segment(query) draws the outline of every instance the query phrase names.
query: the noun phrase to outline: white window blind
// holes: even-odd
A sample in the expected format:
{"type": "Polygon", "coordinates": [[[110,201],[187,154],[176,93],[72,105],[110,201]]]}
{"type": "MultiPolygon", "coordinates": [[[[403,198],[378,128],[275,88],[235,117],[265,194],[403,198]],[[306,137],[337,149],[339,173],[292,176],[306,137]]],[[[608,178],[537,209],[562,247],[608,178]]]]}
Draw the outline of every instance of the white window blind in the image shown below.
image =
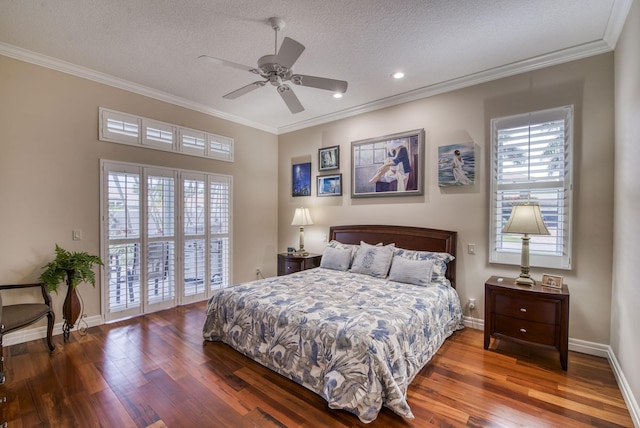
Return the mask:
{"type": "Polygon", "coordinates": [[[134,116],[107,110],[100,110],[100,129],[99,136],[100,140],[114,142],[119,141],[128,144],[138,144],[140,135],[141,120],[134,116]]]}
{"type": "Polygon", "coordinates": [[[140,183],[141,175],[139,169],[124,166],[107,172],[107,214],[108,221],[107,244],[108,263],[107,267],[108,285],[107,299],[109,312],[117,312],[138,313],[140,306],[140,248],[142,240],[140,214],[141,216],[140,183]]]}
{"type": "Polygon", "coordinates": [[[148,305],[159,304],[163,302],[173,302],[175,298],[176,257],[175,250],[176,245],[175,222],[175,173],[169,171],[165,172],[161,170],[149,170],[147,176],[147,276],[146,280],[147,300],[148,305]]]}
{"type": "Polygon", "coordinates": [[[169,150],[173,150],[174,134],[175,131],[173,126],[164,123],[148,120],[143,121],[145,131],[143,144],[169,150]]]}
{"type": "Polygon", "coordinates": [[[206,196],[205,187],[205,177],[200,178],[189,175],[183,181],[183,209],[184,247],[183,257],[184,261],[184,296],[192,296],[204,294],[206,281],[205,250],[205,220],[206,222],[205,211],[206,196]]]}
{"type": "Polygon", "coordinates": [[[122,144],[142,146],[148,148],[232,162],[234,161],[234,142],[232,138],[183,127],[169,123],[154,120],[107,109],[100,107],[99,112],[99,140],[122,144]]]}
{"type": "Polygon", "coordinates": [[[207,134],[208,142],[208,149],[209,157],[213,157],[217,159],[221,159],[230,161],[234,161],[234,140],[228,137],[212,134],[207,134]]]}
{"type": "Polygon", "coordinates": [[[550,236],[531,236],[530,247],[530,266],[571,269],[571,238],[572,148],[573,106],[563,107],[492,120],[492,174],[491,191],[492,199],[490,216],[491,222],[490,236],[491,240],[490,262],[520,265],[521,236],[510,234],[502,234],[502,229],[508,220],[513,206],[527,202],[538,203],[550,236]]]}
{"type": "Polygon", "coordinates": [[[119,319],[208,298],[213,289],[228,286],[231,282],[230,252],[231,248],[231,176],[153,167],[126,163],[102,161],[102,206],[103,216],[102,257],[109,262],[105,270],[104,312],[108,320],[119,319]]]}
{"type": "Polygon", "coordinates": [[[226,177],[220,176],[216,176],[211,179],[209,184],[210,226],[210,255],[211,277],[210,286],[212,290],[218,288],[230,285],[228,275],[223,274],[229,270],[229,256],[230,252],[229,243],[230,196],[230,182],[226,177]]]}
{"type": "Polygon", "coordinates": [[[184,152],[204,156],[205,152],[206,133],[199,131],[188,129],[180,129],[180,136],[179,140],[184,152]]]}

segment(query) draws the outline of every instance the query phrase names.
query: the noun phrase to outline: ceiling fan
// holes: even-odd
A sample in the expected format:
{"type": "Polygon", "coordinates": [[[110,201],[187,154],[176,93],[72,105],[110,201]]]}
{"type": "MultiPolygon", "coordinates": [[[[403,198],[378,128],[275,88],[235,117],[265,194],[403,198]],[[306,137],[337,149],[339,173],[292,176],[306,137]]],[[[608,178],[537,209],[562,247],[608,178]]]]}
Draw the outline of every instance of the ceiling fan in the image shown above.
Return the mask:
{"type": "Polygon", "coordinates": [[[305,110],[290,86],[285,82],[289,81],[296,85],[322,89],[342,94],[346,92],[348,83],[345,81],[298,74],[293,74],[292,67],[305,49],[303,45],[291,38],[285,37],[279,50],[277,39],[278,31],[284,28],[285,22],[279,18],[273,17],[268,20],[275,33],[275,54],[263,56],[257,60],[258,67],[254,68],[206,55],[199,56],[199,58],[221,65],[251,72],[259,75],[265,79],[248,84],[223,96],[227,99],[235,99],[253,90],[264,86],[268,83],[276,87],[278,92],[292,113],[298,113],[305,110]]]}

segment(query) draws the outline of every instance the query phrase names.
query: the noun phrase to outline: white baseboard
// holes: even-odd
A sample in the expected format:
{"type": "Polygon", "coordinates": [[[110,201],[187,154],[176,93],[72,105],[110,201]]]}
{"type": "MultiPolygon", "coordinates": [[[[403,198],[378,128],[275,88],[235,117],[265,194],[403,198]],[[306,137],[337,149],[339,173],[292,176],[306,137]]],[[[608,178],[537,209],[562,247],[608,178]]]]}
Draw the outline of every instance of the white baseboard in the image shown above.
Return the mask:
{"type": "Polygon", "coordinates": [[[607,358],[611,366],[613,372],[626,404],[635,427],[640,428],[640,406],[630,387],[615,355],[611,347],[607,345],[608,351],[607,358]]]}
{"type": "MultiPolygon", "coordinates": [[[[23,329],[7,334],[3,336],[3,346],[8,346],[23,343],[28,341],[41,339],[46,337],[47,330],[46,326],[39,327],[28,329],[23,329]]],[[[89,317],[79,318],[72,332],[76,330],[78,327],[83,328],[93,327],[103,324],[103,318],[99,315],[89,317]]],[[[53,333],[54,336],[61,335],[62,333],[63,322],[54,324],[53,333]]]]}
{"type": "MultiPolygon", "coordinates": [[[[613,351],[611,346],[577,339],[569,338],[569,350],[590,355],[601,357],[607,359],[611,367],[622,395],[626,403],[635,427],[640,428],[640,407],[628,383],[613,351]]],[[[463,320],[465,327],[484,330],[484,320],[465,316],[463,320]]]]}

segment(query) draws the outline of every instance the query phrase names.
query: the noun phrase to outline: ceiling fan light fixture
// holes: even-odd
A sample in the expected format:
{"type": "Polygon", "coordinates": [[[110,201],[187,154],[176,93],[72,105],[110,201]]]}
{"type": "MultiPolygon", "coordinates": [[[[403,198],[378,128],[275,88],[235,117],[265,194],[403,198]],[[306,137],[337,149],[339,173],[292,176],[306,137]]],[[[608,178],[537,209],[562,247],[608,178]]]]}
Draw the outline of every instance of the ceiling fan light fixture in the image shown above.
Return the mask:
{"type": "Polygon", "coordinates": [[[295,85],[326,90],[335,93],[337,99],[347,90],[348,82],[339,80],[315,76],[297,74],[293,74],[292,67],[305,49],[304,45],[286,36],[278,50],[278,33],[285,25],[284,21],[279,18],[273,17],[268,20],[275,33],[274,39],[275,43],[274,54],[264,55],[258,59],[258,67],[254,68],[206,55],[199,56],[200,59],[205,59],[213,63],[250,72],[261,76],[264,80],[251,83],[242,87],[223,96],[226,99],[235,99],[267,84],[274,86],[291,112],[295,114],[304,111],[304,108],[290,86],[285,83],[289,81],[295,85]]]}

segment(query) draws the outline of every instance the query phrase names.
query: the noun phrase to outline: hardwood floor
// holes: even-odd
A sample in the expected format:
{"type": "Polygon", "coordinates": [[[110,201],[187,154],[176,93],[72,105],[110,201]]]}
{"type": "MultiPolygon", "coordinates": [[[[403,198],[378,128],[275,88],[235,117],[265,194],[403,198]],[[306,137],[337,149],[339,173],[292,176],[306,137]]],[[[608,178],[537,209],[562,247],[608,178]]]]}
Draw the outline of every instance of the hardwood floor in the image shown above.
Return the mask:
{"type": "Polygon", "coordinates": [[[482,331],[468,329],[455,333],[416,378],[408,390],[408,400],[416,419],[406,421],[384,407],[376,421],[366,426],[348,412],[331,410],[319,396],[255,363],[223,344],[204,342],[201,335],[206,303],[201,302],[117,323],[91,328],[84,337],[72,331],[70,342],[64,344],[60,335],[53,338],[57,349],[49,356],[44,339],[5,347],[7,383],[0,387],[0,397],[7,396],[7,402],[0,405],[0,423],[6,419],[9,427],[372,427],[587,427],[633,427],[632,422],[607,360],[570,351],[568,372],[561,371],[557,352],[530,350],[510,343],[492,341],[491,350],[484,351],[482,331]]]}

